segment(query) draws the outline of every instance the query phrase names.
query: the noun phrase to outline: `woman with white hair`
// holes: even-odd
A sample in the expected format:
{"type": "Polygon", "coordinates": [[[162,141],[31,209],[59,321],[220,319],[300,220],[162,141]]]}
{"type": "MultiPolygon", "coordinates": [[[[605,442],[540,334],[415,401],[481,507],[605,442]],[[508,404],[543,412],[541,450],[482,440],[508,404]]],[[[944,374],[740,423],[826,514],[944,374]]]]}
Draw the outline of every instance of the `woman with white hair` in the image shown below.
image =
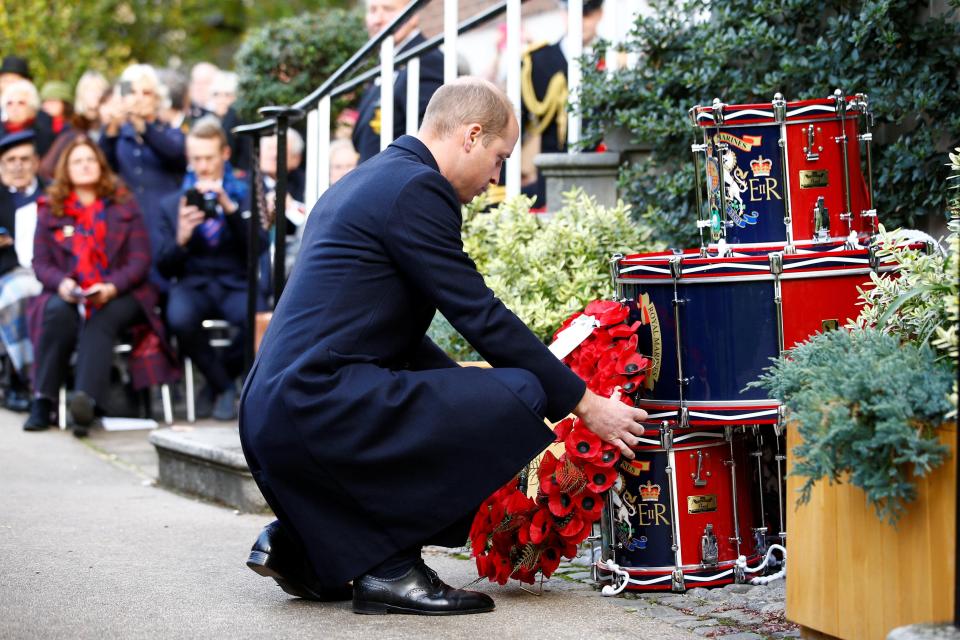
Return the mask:
{"type": "Polygon", "coordinates": [[[3,118],[2,135],[28,130],[33,130],[35,135],[34,140],[37,153],[42,156],[52,144],[54,137],[49,117],[39,119],[38,114],[40,110],[40,96],[35,86],[30,80],[22,79],[7,85],[0,96],[0,108],[3,118]]]}
{"type": "Polygon", "coordinates": [[[136,199],[152,237],[157,226],[158,206],[162,197],[179,190],[186,169],[185,136],[181,131],[161,121],[158,116],[166,98],[166,90],[152,66],[135,64],[124,70],[117,87],[121,99],[103,113],[104,127],[99,143],[114,170],[120,175],[136,199]]]}

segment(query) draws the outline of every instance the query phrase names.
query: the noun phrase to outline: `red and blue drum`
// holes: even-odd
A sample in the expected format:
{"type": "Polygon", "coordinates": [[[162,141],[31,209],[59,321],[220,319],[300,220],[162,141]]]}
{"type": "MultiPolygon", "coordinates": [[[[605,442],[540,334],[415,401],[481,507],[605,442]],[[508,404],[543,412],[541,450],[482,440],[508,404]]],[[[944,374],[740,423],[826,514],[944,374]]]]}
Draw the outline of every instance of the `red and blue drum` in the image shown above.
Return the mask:
{"type": "Polygon", "coordinates": [[[649,412],[651,426],[665,421],[680,428],[710,426],[778,423],[779,405],[758,388],[747,388],[782,351],[818,332],[835,329],[858,315],[858,287],[869,286],[871,272],[892,270],[895,264],[891,258],[880,263],[871,250],[834,243],[802,249],[790,254],[768,247],[724,257],[702,256],[697,252],[639,254],[618,258],[614,268],[619,297],[627,299],[636,309],[635,317],[641,321],[638,351],[651,356],[651,368],[637,404],[649,412]]]}
{"type": "Polygon", "coordinates": [[[744,578],[736,561],[741,555],[754,566],[759,556],[758,531],[753,528],[753,507],[748,487],[749,473],[746,435],[743,429],[727,428],[676,430],[668,426],[648,430],[635,450],[636,459],[619,462],[619,479],[609,493],[601,522],[602,553],[597,563],[598,577],[629,589],[649,591],[666,590],[680,591],[697,586],[706,587],[727,584],[744,578]],[[614,565],[621,572],[615,576],[614,565]]]}
{"type": "Polygon", "coordinates": [[[716,99],[712,106],[695,106],[689,111],[690,118],[703,132],[703,143],[692,146],[697,163],[698,203],[702,197],[701,175],[706,177],[706,219],[701,222],[701,236],[705,245],[704,229],[709,228],[711,241],[740,245],[774,244],[803,245],[857,235],[861,240],[876,231],[876,216],[865,172],[861,165],[860,141],[866,143],[867,177],[870,171],[870,112],[865,94],[845,98],[838,90],[832,98],[787,102],[778,94],[770,104],[725,105],[716,99]]]}

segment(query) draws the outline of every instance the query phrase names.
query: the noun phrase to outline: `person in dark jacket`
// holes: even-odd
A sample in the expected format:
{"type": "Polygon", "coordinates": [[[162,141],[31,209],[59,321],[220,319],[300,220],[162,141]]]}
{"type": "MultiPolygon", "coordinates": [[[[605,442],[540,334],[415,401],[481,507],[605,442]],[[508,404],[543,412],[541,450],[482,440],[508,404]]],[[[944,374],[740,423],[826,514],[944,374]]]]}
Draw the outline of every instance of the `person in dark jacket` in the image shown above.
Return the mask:
{"type": "Polygon", "coordinates": [[[240,433],[245,457],[259,487],[278,519],[263,530],[247,562],[260,575],[273,577],[290,594],[313,599],[337,599],[352,596],[356,613],[456,614],[489,611],[495,606],[488,596],[447,586],[420,559],[422,545],[463,546],[477,506],[555,439],[543,419],[559,420],[573,410],[599,436],[631,458],[647,413],[610,398],[595,396],[487,287],[462,245],[460,207],[499,179],[501,167],[516,143],[519,128],[507,97],[489,82],[463,77],[438,89],[429,105],[418,137],[403,136],[378,156],[347,174],[321,197],[307,221],[301,253],[266,332],[241,396],[240,433]],[[438,309],[494,368],[459,367],[425,335],[438,309]]]}
{"type": "MultiPolygon", "coordinates": [[[[380,88],[379,80],[372,83],[363,94],[357,108],[359,114],[351,139],[363,162],[380,152],[380,127],[381,119],[380,88]]],[[[427,105],[432,95],[443,83],[443,55],[435,49],[421,57],[418,122],[422,119],[427,105]]],[[[365,22],[369,37],[373,37],[393,21],[407,4],[402,0],[366,0],[365,22]]],[[[394,86],[393,125],[393,135],[391,139],[396,139],[406,131],[406,91],[408,72],[405,66],[396,75],[394,86]]],[[[422,44],[425,40],[418,30],[418,16],[414,15],[394,33],[396,55],[422,44]]]]}
{"type": "Polygon", "coordinates": [[[249,204],[246,183],[234,176],[229,164],[230,149],[218,119],[212,115],[195,122],[187,138],[187,152],[192,169],[181,192],[168,196],[160,205],[161,226],[156,261],[160,273],[171,281],[165,317],[182,353],[191,357],[206,379],[213,404],[212,415],[219,420],[235,420],[237,393],[234,377],[239,373],[238,365],[248,327],[246,313],[247,287],[246,274],[249,204]],[[221,317],[240,330],[233,348],[225,354],[234,356],[232,363],[213,351],[202,327],[202,320],[221,317]],[[203,200],[202,209],[188,199],[192,193],[203,200]]]}
{"type": "MultiPolygon", "coordinates": [[[[535,206],[542,209],[547,205],[545,181],[533,164],[534,156],[539,153],[561,153],[567,150],[567,106],[568,98],[567,75],[568,66],[567,39],[566,34],[557,42],[550,45],[545,42],[533,45],[524,52],[521,65],[522,118],[524,125],[522,193],[536,198],[535,206]]],[[[598,25],[603,15],[603,0],[583,0],[583,44],[586,48],[596,38],[598,25]]]]}
{"type": "MultiPolygon", "coordinates": [[[[114,170],[131,190],[142,212],[156,250],[159,225],[159,206],[162,198],[179,191],[186,170],[185,139],[183,132],[160,120],[158,116],[165,97],[165,90],[153,68],[148,65],[132,65],[123,72],[118,87],[123,99],[107,116],[99,143],[114,170]]],[[[165,289],[166,282],[155,277],[154,282],[165,289]]]]}
{"type": "Polygon", "coordinates": [[[77,348],[75,391],[69,405],[76,436],[85,436],[96,416],[104,414],[114,343],[127,332],[134,333],[130,372],[135,388],[175,381],[179,376],[176,360],[165,341],[162,323],[156,313],[157,293],[147,280],[151,259],[149,240],[137,204],[111,171],[102,151],[89,138],[78,137],[65,149],[46,197],[38,200],[38,220],[34,243],[33,263],[36,276],[43,286],[43,293],[32,300],[29,309],[31,337],[35,348],[35,397],[24,430],[43,430],[52,423],[53,401],[66,377],[71,353],[77,348]]]}
{"type": "Polygon", "coordinates": [[[26,312],[28,300],[41,292],[41,285],[36,279],[31,267],[34,229],[36,225],[36,202],[45,186],[37,176],[38,158],[33,144],[34,134],[31,130],[5,135],[0,141],[0,339],[11,365],[4,389],[3,407],[13,411],[25,411],[29,409],[30,398],[29,389],[30,369],[33,362],[33,349],[28,334],[26,312]]]}

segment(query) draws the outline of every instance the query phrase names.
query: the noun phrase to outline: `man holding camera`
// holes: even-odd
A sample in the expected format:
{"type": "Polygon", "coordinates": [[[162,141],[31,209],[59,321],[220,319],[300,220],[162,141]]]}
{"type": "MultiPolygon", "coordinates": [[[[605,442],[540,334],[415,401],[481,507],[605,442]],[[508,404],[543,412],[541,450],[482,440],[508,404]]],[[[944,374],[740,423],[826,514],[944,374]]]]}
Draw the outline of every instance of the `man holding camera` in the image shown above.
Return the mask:
{"type": "MultiPolygon", "coordinates": [[[[247,231],[245,218],[249,216],[249,201],[246,184],[234,176],[229,163],[230,151],[224,131],[215,117],[209,116],[197,120],[187,138],[186,151],[190,169],[181,192],[165,198],[160,205],[160,228],[155,260],[161,275],[172,280],[166,312],[168,326],[177,339],[181,352],[194,359],[207,381],[206,395],[212,402],[212,416],[219,420],[233,420],[236,416],[237,391],[234,378],[239,372],[241,347],[246,331],[246,293],[247,231]],[[220,357],[210,346],[202,327],[203,319],[222,318],[241,330],[232,347],[220,357]]],[[[207,403],[199,403],[200,414],[207,403]]]]}

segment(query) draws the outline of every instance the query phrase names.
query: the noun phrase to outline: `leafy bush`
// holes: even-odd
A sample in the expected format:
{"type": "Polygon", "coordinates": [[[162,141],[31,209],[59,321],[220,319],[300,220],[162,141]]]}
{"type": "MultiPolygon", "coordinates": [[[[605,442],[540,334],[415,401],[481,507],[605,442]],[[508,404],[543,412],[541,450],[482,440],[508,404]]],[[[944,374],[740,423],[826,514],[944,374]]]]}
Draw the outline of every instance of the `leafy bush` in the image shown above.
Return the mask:
{"type": "Polygon", "coordinates": [[[803,442],[792,451],[796,459],[793,474],[806,477],[799,502],[808,502],[813,485],[823,477],[834,483],[846,480],[863,490],[879,516],[894,524],[910,501],[917,497],[913,477],[922,477],[941,464],[948,450],[936,440],[936,431],[951,407],[947,395],[955,376],[951,370],[927,345],[902,344],[898,337],[871,329],[822,333],[788,351],[788,358],[779,359],[753,386],[764,387],[785,405],[788,420],[799,429],[803,442]]]}
{"type": "MultiPolygon", "coordinates": [[[[610,276],[609,259],[615,252],[630,253],[654,250],[648,229],[632,221],[629,208],[621,203],[611,208],[601,206],[579,189],[564,194],[564,207],[548,220],[529,213],[533,200],[522,196],[507,201],[491,211],[483,212],[485,202],[481,200],[466,208],[463,234],[465,248],[495,294],[546,342],[563,320],[572,313],[583,309],[590,300],[612,296],[613,292],[610,276]]],[[[439,315],[431,329],[431,337],[454,358],[467,359],[472,350],[439,315]]]]}
{"type": "MultiPolygon", "coordinates": [[[[264,106],[293,104],[314,90],[367,41],[361,12],[338,9],[331,9],[327,11],[281,19],[249,33],[236,56],[236,68],[239,78],[238,98],[235,106],[244,119],[258,120],[257,109],[264,106]]],[[[345,104],[334,104],[334,116],[345,104]]]]}
{"type": "Polygon", "coordinates": [[[647,163],[622,168],[621,189],[636,211],[653,210],[656,238],[677,247],[696,245],[693,159],[688,146],[697,138],[685,114],[691,106],[710,103],[715,96],[729,103],[769,102],[778,91],[791,100],[827,97],[835,88],[868,93],[876,119],[874,155],[874,178],[877,211],[888,227],[913,226],[925,215],[942,215],[947,203],[941,154],[956,145],[960,136],[960,92],[956,91],[956,70],[960,64],[960,25],[953,12],[933,16],[925,4],[902,0],[831,0],[825,3],[782,0],[719,3],[708,0],[651,0],[651,13],[638,17],[625,47],[641,57],[638,66],[611,74],[596,71],[595,61],[586,61],[580,104],[586,126],[584,144],[594,144],[610,127],[623,126],[637,142],[651,143],[655,151],[647,163]]]}

